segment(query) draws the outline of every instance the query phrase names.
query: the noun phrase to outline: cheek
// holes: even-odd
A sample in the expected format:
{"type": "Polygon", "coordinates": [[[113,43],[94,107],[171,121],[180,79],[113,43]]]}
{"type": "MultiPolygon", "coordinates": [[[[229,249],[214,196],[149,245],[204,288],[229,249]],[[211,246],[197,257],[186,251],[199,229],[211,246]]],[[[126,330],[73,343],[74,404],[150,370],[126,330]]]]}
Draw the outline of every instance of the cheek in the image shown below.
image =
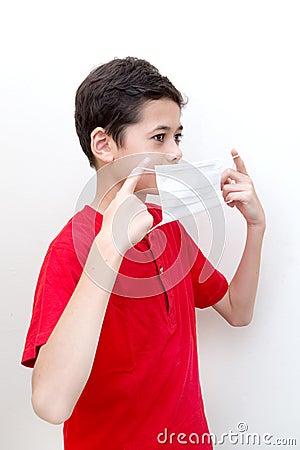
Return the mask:
{"type": "Polygon", "coordinates": [[[125,144],[123,148],[124,153],[128,155],[131,154],[138,154],[147,151],[147,141],[145,141],[144,137],[142,137],[138,135],[131,135],[126,137],[128,138],[125,140],[125,144]]]}

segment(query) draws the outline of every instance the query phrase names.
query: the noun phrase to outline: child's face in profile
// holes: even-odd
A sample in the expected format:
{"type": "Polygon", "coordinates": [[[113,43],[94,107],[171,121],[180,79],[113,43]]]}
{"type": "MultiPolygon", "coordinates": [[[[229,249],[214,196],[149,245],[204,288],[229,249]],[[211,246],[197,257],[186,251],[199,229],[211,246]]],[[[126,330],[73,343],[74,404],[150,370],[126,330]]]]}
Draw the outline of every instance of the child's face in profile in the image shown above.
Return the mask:
{"type": "MultiPolygon", "coordinates": [[[[182,135],[182,126],[180,120],[181,111],[178,105],[174,101],[164,98],[162,99],[149,101],[143,107],[141,113],[141,119],[138,123],[130,125],[126,128],[125,134],[124,145],[119,149],[115,155],[116,159],[131,155],[139,155],[138,160],[142,161],[145,156],[150,157],[150,162],[147,167],[152,167],[156,164],[171,164],[176,163],[181,159],[182,155],[180,148],[180,143],[182,135]]],[[[155,174],[146,173],[141,177],[136,190],[142,190],[146,189],[148,193],[157,193],[155,177],[155,174]]],[[[124,160],[130,160],[130,157],[124,160]]]]}

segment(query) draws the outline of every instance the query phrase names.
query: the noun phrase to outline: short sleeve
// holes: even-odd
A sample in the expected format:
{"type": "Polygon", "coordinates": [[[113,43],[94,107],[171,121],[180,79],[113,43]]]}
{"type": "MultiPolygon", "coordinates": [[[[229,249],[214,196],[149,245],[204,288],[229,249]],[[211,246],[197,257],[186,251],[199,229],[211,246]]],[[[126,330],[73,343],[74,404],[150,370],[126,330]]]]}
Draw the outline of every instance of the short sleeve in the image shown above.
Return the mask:
{"type": "Polygon", "coordinates": [[[68,302],[71,297],[81,275],[82,269],[75,253],[69,249],[50,247],[46,255],[40,271],[35,291],[31,319],[25,343],[21,364],[28,367],[33,367],[38,353],[39,347],[46,343],[68,302]]]}
{"type": "Polygon", "coordinates": [[[210,262],[203,254],[189,234],[185,230],[187,250],[189,255],[189,259],[191,263],[191,274],[193,286],[195,307],[203,309],[213,305],[223,298],[228,289],[228,283],[224,275],[213,266],[210,262]]]}

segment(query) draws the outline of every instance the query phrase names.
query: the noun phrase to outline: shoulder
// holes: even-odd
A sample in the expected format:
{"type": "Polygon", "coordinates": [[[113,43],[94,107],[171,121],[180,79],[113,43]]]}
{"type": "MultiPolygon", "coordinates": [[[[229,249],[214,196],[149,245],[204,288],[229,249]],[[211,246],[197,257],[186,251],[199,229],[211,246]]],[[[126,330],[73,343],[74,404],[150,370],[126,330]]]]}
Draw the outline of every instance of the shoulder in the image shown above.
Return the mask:
{"type": "Polygon", "coordinates": [[[83,267],[93,241],[96,235],[100,231],[102,220],[102,216],[87,204],[83,209],[77,212],[66,224],[52,241],[49,246],[46,254],[44,263],[50,263],[54,264],[60,261],[69,262],[79,262],[83,267]]]}
{"type": "Polygon", "coordinates": [[[102,220],[102,216],[89,205],[85,205],[83,209],[74,214],[53,240],[50,244],[49,249],[52,249],[53,247],[58,248],[72,249],[78,240],[80,240],[84,237],[85,239],[89,237],[91,238],[99,232],[102,220]]]}

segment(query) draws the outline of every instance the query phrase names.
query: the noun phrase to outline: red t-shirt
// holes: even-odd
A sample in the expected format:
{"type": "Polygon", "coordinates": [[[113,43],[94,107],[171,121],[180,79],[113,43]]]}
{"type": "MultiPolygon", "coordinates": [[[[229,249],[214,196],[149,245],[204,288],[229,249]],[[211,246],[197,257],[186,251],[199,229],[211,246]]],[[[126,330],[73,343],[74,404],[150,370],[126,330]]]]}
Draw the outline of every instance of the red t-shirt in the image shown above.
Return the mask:
{"type": "MultiPolygon", "coordinates": [[[[195,307],[205,308],[214,304],[224,296],[228,288],[228,284],[224,276],[211,265],[178,221],[174,221],[157,228],[149,233],[124,256],[114,287],[109,299],[90,376],[70,418],[64,424],[64,450],[129,450],[180,449],[184,447],[211,449],[212,444],[195,445],[204,433],[209,433],[200,389],[196,338],[195,307]]],[[[102,215],[87,205],[72,218],[50,245],[43,263],[36,288],[31,321],[22,358],[23,365],[33,368],[40,345],[45,344],[77,285],[93,240],[101,227],[102,215]]],[[[147,203],[147,208],[154,218],[154,225],[161,221],[161,208],[147,203]]]]}

